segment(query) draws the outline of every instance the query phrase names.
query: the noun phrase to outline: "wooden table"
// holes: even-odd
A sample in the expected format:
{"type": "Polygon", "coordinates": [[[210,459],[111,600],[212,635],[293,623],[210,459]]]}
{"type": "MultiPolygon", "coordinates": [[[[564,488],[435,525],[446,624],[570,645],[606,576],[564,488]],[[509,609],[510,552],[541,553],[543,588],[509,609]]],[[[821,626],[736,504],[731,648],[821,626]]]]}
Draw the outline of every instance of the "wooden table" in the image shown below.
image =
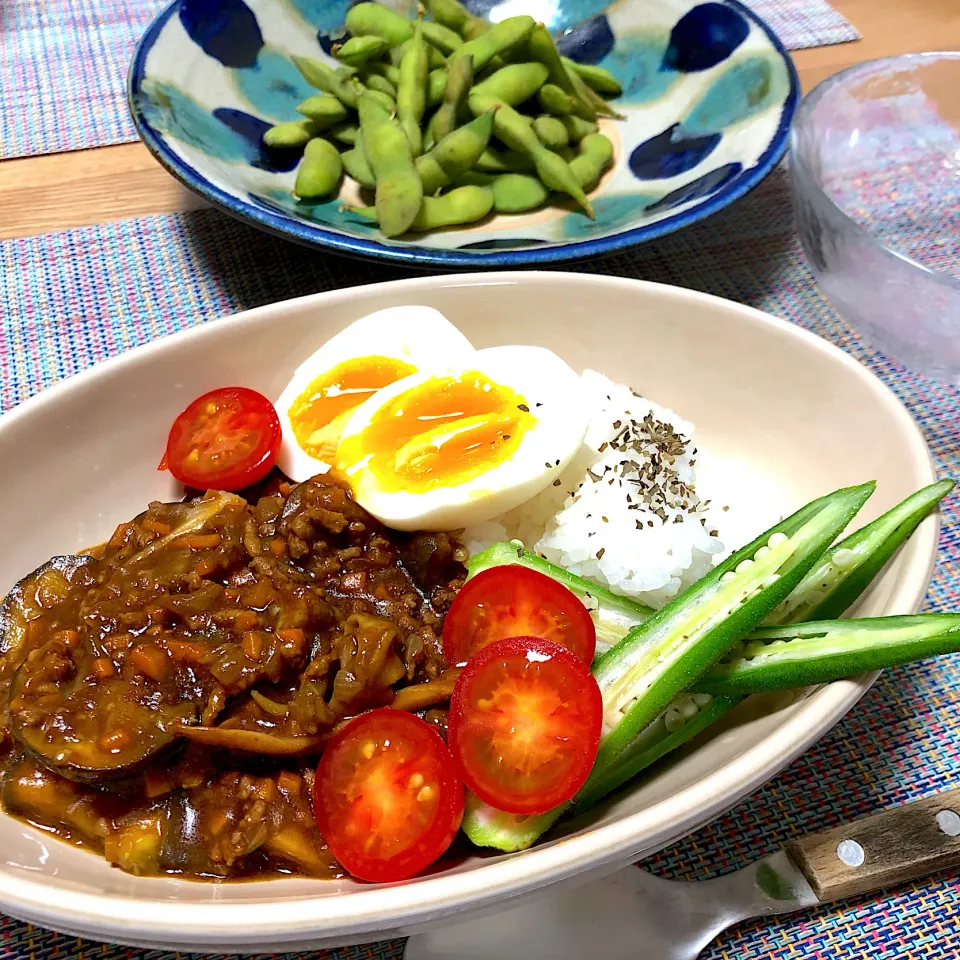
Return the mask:
{"type": "MultiPolygon", "coordinates": [[[[183,187],[155,162],[140,143],[134,143],[0,162],[0,239],[41,233],[128,217],[188,210],[206,205],[183,187]]],[[[902,53],[960,48],[960,2],[956,0],[832,0],[834,6],[858,28],[863,38],[857,42],[798,51],[794,54],[804,91],[843,68],[865,60],[902,53]]]]}

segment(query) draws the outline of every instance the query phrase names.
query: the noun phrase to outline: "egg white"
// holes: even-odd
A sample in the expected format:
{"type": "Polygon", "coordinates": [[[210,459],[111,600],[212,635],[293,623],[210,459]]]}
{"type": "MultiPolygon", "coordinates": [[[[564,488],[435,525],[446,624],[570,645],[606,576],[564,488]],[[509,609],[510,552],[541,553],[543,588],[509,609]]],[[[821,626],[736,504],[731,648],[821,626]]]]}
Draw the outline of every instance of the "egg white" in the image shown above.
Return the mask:
{"type": "Polygon", "coordinates": [[[349,359],[375,355],[401,360],[412,365],[419,371],[443,368],[473,354],[475,350],[466,337],[437,310],[424,306],[403,306],[385,309],[361,318],[331,338],[300,365],[275,404],[282,431],[282,440],[276,463],[291,480],[301,482],[329,471],[332,465],[307,453],[298,443],[289,416],[290,407],[314,379],[349,359]]]}
{"type": "Polygon", "coordinates": [[[545,348],[530,346],[503,346],[479,350],[465,361],[443,369],[414,374],[385,387],[358,407],[344,428],[338,453],[338,466],[350,480],[356,501],[384,524],[398,530],[453,530],[481,523],[523,504],[554,481],[578,451],[590,420],[580,377],[559,357],[545,348]],[[351,465],[340,460],[345,441],[362,433],[380,409],[395,398],[435,376],[457,375],[469,371],[478,371],[494,383],[508,387],[525,399],[536,421],[526,429],[512,455],[471,480],[422,492],[384,489],[373,472],[365,468],[364,461],[351,465]]]}

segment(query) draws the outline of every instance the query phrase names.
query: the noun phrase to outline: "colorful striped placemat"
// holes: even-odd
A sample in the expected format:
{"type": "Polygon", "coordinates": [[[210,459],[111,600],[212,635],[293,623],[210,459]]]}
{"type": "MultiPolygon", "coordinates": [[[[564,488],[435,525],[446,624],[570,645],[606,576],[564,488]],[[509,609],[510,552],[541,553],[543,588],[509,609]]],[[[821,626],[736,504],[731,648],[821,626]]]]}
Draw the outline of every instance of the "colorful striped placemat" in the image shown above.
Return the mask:
{"type": "MultiPolygon", "coordinates": [[[[210,211],[145,218],[0,243],[0,270],[6,294],[0,328],[0,408],[7,409],[56,380],[139,343],[249,307],[306,293],[412,275],[399,269],[346,260],[294,246],[210,211]]],[[[730,871],[780,846],[790,836],[823,828],[949,787],[960,771],[960,656],[891,670],[831,733],[748,800],[720,819],[647,861],[648,868],[671,877],[698,878],[730,871]]],[[[922,427],[942,477],[960,475],[956,425],[960,420],[960,389],[911,374],[869,349],[820,296],[804,260],[793,228],[785,172],[782,168],[736,205],[705,222],[640,249],[578,269],[678,284],[744,302],[791,320],[840,345],[864,363],[897,393],[922,427]]],[[[892,960],[944,960],[960,956],[960,887],[952,878],[940,877],[832,907],[743,925],[727,934],[703,955],[709,960],[814,958],[892,960]]],[[[173,960],[173,954],[103,946],[5,920],[0,923],[0,954],[9,960],[60,956],[88,960],[173,960]]],[[[960,497],[946,503],[937,574],[927,600],[929,610],[956,609],[960,595],[960,497]]],[[[400,956],[398,941],[322,954],[330,960],[383,960],[400,956]]]]}
{"type": "MultiPolygon", "coordinates": [[[[126,75],[136,44],[150,22],[167,4],[167,0],[15,0],[0,7],[0,159],[79,149],[132,141],[137,137],[128,115],[125,93],[126,75]]],[[[821,46],[859,38],[856,29],[823,0],[756,0],[750,5],[766,18],[790,49],[821,46]]]]}

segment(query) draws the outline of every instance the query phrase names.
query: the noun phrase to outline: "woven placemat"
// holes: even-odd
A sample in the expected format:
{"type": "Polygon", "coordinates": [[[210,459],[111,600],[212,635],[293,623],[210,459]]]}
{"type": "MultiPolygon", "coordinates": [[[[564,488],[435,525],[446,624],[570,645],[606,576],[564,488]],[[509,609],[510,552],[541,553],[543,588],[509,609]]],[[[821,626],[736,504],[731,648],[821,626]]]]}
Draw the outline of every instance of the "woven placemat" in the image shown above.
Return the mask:
{"type": "MultiPolygon", "coordinates": [[[[311,292],[414,275],[406,271],[319,254],[257,232],[210,210],[188,214],[145,218],[0,243],[0,274],[6,282],[0,332],[0,407],[7,409],[54,381],[135,344],[245,308],[311,292]]],[[[820,829],[949,787],[960,768],[960,656],[890,670],[833,731],[752,797],[722,818],[648,861],[648,868],[665,875],[692,879],[727,872],[779,847],[789,836],[820,829]]],[[[629,253],[578,268],[587,271],[674,283],[744,302],[791,320],[835,342],[867,365],[899,395],[923,429],[941,476],[960,474],[956,424],[960,421],[960,390],[911,374],[867,348],[820,295],[804,261],[792,225],[785,171],[781,169],[735,206],[701,224],[629,253]]],[[[943,876],[830,908],[743,925],[724,936],[703,955],[710,960],[825,958],[832,960],[950,958],[960,955],[960,886],[943,876]]],[[[87,960],[172,960],[173,954],[109,947],[41,931],[8,919],[0,924],[0,953],[9,960],[60,956],[87,960]]],[[[960,579],[960,510],[955,497],[945,507],[938,570],[926,603],[930,610],[956,609],[960,579]]],[[[400,944],[393,942],[319,955],[342,960],[398,958],[400,944]]]]}
{"type": "MultiPolygon", "coordinates": [[[[128,115],[125,93],[126,74],[137,42],[153,18],[168,4],[165,0],[1,0],[0,11],[0,159],[65,151],[132,141],[137,137],[128,115]]],[[[789,49],[814,47],[858,39],[858,31],[823,0],[753,0],[752,7],[769,22],[789,49]]]]}

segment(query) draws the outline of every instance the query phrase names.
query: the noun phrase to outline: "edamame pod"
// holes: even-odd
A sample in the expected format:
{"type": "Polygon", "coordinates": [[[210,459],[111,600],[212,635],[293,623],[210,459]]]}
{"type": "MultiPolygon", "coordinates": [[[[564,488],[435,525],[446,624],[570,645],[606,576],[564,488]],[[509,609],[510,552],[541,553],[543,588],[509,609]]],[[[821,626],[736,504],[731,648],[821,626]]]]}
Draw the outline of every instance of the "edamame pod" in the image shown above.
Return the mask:
{"type": "Polygon", "coordinates": [[[622,92],[622,88],[618,80],[607,70],[601,66],[580,63],[567,58],[563,58],[564,65],[572,68],[591,89],[605,96],[619,96],[622,92]]]}
{"type": "Polygon", "coordinates": [[[617,119],[625,119],[622,115],[597,93],[585,83],[573,66],[573,62],[563,58],[563,65],[579,99],[584,100],[591,105],[596,114],[617,119]]]}
{"type": "Polygon", "coordinates": [[[551,115],[560,117],[569,115],[574,112],[576,105],[575,98],[553,83],[545,83],[538,92],[538,101],[542,109],[551,115]]]}
{"type": "Polygon", "coordinates": [[[429,126],[430,134],[434,143],[438,143],[457,127],[457,115],[469,92],[473,81],[473,58],[468,55],[453,64],[446,77],[443,101],[431,120],[429,126]]]}
{"type": "Polygon", "coordinates": [[[281,150],[291,150],[305,147],[317,132],[315,126],[311,120],[306,120],[289,121],[276,124],[263,133],[263,143],[268,147],[281,150]]]}
{"type": "Polygon", "coordinates": [[[573,197],[591,219],[594,215],[592,205],[566,162],[555,153],[543,146],[537,137],[529,120],[516,112],[511,106],[494,101],[488,104],[486,99],[470,98],[471,109],[497,107],[494,117],[494,131],[496,136],[509,147],[528,156],[533,162],[538,175],[546,186],[573,197]]]}
{"type": "Polygon", "coordinates": [[[488,145],[476,162],[474,166],[481,171],[497,173],[502,172],[526,172],[534,169],[533,161],[527,156],[512,150],[500,151],[488,145]]]}
{"type": "Polygon", "coordinates": [[[448,72],[444,69],[431,70],[428,75],[427,82],[427,93],[426,97],[428,106],[432,107],[442,103],[444,96],[448,79],[448,72]]]}
{"type": "Polygon", "coordinates": [[[419,156],[422,151],[422,138],[421,123],[426,107],[428,68],[428,46],[423,35],[422,22],[418,21],[413,37],[404,55],[400,65],[400,81],[398,85],[396,107],[398,120],[408,139],[413,157],[419,156]]]}
{"type": "Polygon", "coordinates": [[[364,152],[376,181],[375,205],[381,230],[387,237],[399,236],[408,230],[419,212],[423,197],[423,185],[414,165],[409,142],[399,122],[385,114],[381,105],[370,99],[370,93],[364,93],[359,99],[358,105],[364,152]]]}
{"type": "Polygon", "coordinates": [[[345,66],[335,70],[321,62],[310,58],[294,55],[292,60],[306,81],[313,86],[339,99],[345,106],[355,109],[362,86],[356,78],[354,69],[345,66]]]}
{"type": "Polygon", "coordinates": [[[351,67],[359,68],[369,60],[378,57],[389,49],[389,42],[382,37],[370,35],[354,36],[341,45],[334,46],[332,50],[334,57],[351,67]]]}
{"type": "Polygon", "coordinates": [[[436,48],[445,56],[462,46],[464,42],[461,36],[455,31],[438,22],[423,22],[422,27],[425,40],[432,46],[436,48]]]}
{"type": "Polygon", "coordinates": [[[345,25],[353,37],[372,35],[386,39],[392,48],[398,46],[413,37],[413,24],[393,10],[381,4],[372,2],[362,2],[350,8],[346,14],[345,25]]]}
{"type": "Polygon", "coordinates": [[[487,146],[494,127],[494,117],[492,112],[480,116],[469,123],[453,131],[445,137],[427,154],[417,159],[416,168],[422,182],[424,194],[430,196],[439,189],[455,181],[475,165],[487,146]]]}
{"type": "Polygon", "coordinates": [[[393,64],[381,61],[366,64],[364,70],[365,74],[374,73],[383,77],[391,83],[395,88],[399,81],[399,68],[393,64]]]}
{"type": "Polygon", "coordinates": [[[364,92],[366,96],[370,97],[378,103],[389,113],[393,113],[397,107],[394,98],[380,90],[370,89],[366,89],[364,92]]]}
{"type": "Polygon", "coordinates": [[[353,122],[344,122],[334,125],[325,132],[325,136],[346,144],[353,145],[356,143],[359,128],[357,124],[353,122]]]}
{"type": "Polygon", "coordinates": [[[363,147],[362,132],[358,134],[354,148],[341,154],[341,159],[347,174],[361,186],[370,189],[374,189],[376,185],[376,179],[367,160],[363,147]]]}
{"type": "MultiPolygon", "coordinates": [[[[446,60],[439,50],[427,44],[428,66],[430,70],[442,68],[446,66],[446,60]]],[[[391,62],[398,67],[401,63],[412,41],[412,39],[398,47],[393,48],[390,53],[391,62]]]]}
{"type": "Polygon", "coordinates": [[[541,62],[527,62],[507,65],[498,70],[485,80],[472,88],[470,97],[491,97],[513,106],[521,104],[536,94],[547,78],[548,70],[541,62]]]}
{"type": "Polygon", "coordinates": [[[549,189],[535,176],[519,173],[505,173],[495,177],[490,187],[493,195],[495,210],[500,213],[520,213],[535,209],[545,203],[550,193],[549,189]]]}
{"type": "Polygon", "coordinates": [[[568,116],[557,119],[563,125],[568,135],[569,142],[577,144],[585,137],[598,131],[598,126],[596,122],[588,121],[576,116],[568,116]]]}
{"type": "Polygon", "coordinates": [[[337,97],[327,94],[322,94],[307,98],[296,107],[297,111],[313,121],[318,129],[324,129],[346,119],[348,112],[346,107],[337,97]]]}
{"type": "Polygon", "coordinates": [[[488,32],[492,28],[492,24],[488,21],[482,18],[470,16],[463,26],[460,32],[464,40],[468,42],[475,39],[488,32]]]}
{"type": "Polygon", "coordinates": [[[422,232],[443,227],[472,223],[485,217],[493,207],[493,195],[490,188],[468,185],[456,188],[439,197],[425,197],[420,210],[411,226],[411,231],[422,232]]]}
{"type": "Polygon", "coordinates": [[[518,16],[508,18],[492,26],[479,36],[465,43],[450,55],[448,66],[450,66],[460,58],[469,54],[473,57],[475,71],[479,71],[494,57],[527,40],[533,30],[534,24],[533,18],[528,16],[518,16]]]}
{"type": "Polygon", "coordinates": [[[397,87],[385,77],[377,73],[371,73],[365,72],[361,74],[361,80],[368,90],[376,90],[385,94],[395,101],[397,96],[397,87]]]}
{"type": "Polygon", "coordinates": [[[316,199],[328,196],[337,191],[343,172],[343,167],[339,152],[330,142],[321,138],[315,138],[306,145],[303,158],[298,168],[294,191],[297,196],[303,199],[316,199]]]}
{"type": "Polygon", "coordinates": [[[424,0],[424,5],[431,16],[440,24],[459,33],[462,27],[472,16],[466,8],[456,0],[424,0]]]}
{"type": "Polygon", "coordinates": [[[575,82],[570,76],[564,65],[554,42],[543,23],[538,23],[531,33],[528,43],[528,57],[544,64],[549,70],[549,82],[568,95],[573,102],[572,112],[588,120],[595,120],[596,110],[587,95],[579,93],[575,82]]]}
{"type": "Polygon", "coordinates": [[[569,162],[569,166],[585,191],[589,193],[595,188],[602,174],[611,165],[613,158],[613,143],[603,134],[589,134],[581,140],[579,147],[579,154],[569,162]]]}
{"type": "Polygon", "coordinates": [[[534,119],[533,124],[534,131],[543,145],[555,151],[568,146],[570,139],[566,126],[558,118],[550,116],[541,116],[534,119]]]}

